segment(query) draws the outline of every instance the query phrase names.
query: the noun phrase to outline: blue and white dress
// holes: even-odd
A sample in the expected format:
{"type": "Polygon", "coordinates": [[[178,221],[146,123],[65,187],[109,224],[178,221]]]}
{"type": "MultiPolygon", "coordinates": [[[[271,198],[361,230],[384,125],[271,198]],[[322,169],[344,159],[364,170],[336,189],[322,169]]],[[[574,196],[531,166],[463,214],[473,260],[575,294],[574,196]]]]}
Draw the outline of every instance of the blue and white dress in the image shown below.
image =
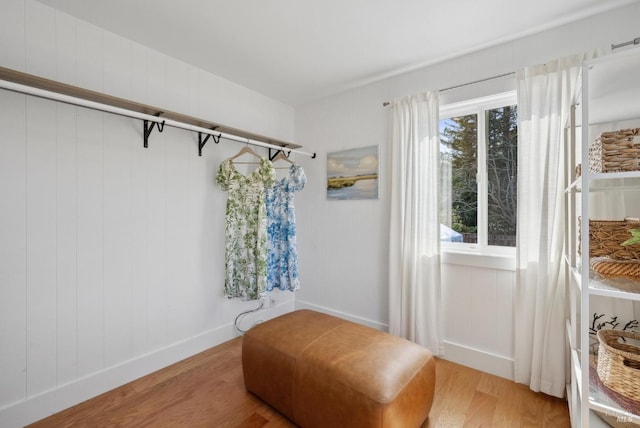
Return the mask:
{"type": "Polygon", "coordinates": [[[294,164],[289,169],[289,175],[276,182],[273,186],[267,188],[266,193],[267,225],[268,252],[267,259],[267,292],[277,288],[284,290],[297,291],[300,287],[298,272],[298,260],[296,240],[296,230],[294,196],[295,192],[302,190],[306,182],[306,176],[302,167],[294,164]]]}

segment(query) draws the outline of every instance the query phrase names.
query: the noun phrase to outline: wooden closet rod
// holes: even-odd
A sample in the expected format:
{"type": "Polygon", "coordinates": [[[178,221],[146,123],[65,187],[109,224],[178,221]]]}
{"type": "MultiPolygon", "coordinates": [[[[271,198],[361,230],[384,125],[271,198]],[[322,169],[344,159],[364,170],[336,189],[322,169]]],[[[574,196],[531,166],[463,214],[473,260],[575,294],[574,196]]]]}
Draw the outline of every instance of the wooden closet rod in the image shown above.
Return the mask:
{"type": "Polygon", "coordinates": [[[217,144],[221,138],[261,147],[309,156],[314,159],[317,153],[308,153],[296,149],[301,146],[251,133],[193,117],[89,90],[2,67],[0,67],[0,89],[21,93],[60,102],[142,120],[144,121],[143,135],[145,148],[147,145],[148,139],[155,125],[160,133],[165,125],[199,133],[199,155],[207,141],[211,136],[217,144]]]}

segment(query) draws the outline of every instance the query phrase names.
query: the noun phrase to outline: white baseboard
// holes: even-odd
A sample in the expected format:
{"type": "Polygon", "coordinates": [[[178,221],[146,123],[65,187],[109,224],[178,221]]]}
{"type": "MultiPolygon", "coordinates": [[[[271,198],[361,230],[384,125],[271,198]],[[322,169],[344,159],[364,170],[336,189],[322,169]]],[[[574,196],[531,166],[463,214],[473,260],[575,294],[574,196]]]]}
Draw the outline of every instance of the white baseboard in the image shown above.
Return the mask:
{"type": "Polygon", "coordinates": [[[438,357],[440,358],[469,367],[507,379],[514,380],[514,360],[510,358],[471,348],[444,340],[444,344],[445,354],[438,357]]]}
{"type": "MultiPolygon", "coordinates": [[[[22,427],[87,400],[203,351],[237,337],[240,333],[236,331],[232,322],[196,336],[189,338],[166,347],[92,374],[85,377],[28,398],[22,401],[0,408],[0,427],[7,428],[22,427]]],[[[293,310],[293,302],[291,301],[247,315],[242,321],[243,328],[247,329],[263,320],[269,319],[293,310]]]]}
{"type": "MultiPolygon", "coordinates": [[[[22,427],[146,375],[236,337],[240,334],[231,322],[204,333],[109,368],[10,405],[0,408],[0,426],[9,428],[22,427]]],[[[513,380],[513,360],[508,358],[445,341],[445,354],[441,358],[507,379],[513,380]]],[[[241,319],[240,326],[245,330],[256,324],[291,311],[295,309],[310,309],[329,314],[383,331],[388,331],[388,325],[382,323],[301,301],[290,301],[246,315],[241,319]]]]}
{"type": "Polygon", "coordinates": [[[296,300],[295,303],[295,309],[309,309],[328,314],[364,325],[368,326],[381,331],[388,332],[388,325],[368,319],[360,317],[355,316],[351,314],[333,310],[328,308],[316,305],[311,304],[307,302],[296,300]]]}

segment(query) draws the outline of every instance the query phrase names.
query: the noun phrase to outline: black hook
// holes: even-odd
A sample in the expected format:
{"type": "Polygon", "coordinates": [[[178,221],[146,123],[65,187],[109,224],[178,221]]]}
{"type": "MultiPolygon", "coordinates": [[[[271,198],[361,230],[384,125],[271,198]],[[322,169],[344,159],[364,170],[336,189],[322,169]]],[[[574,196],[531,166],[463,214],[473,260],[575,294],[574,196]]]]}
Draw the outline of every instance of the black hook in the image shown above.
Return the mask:
{"type": "MultiPolygon", "coordinates": [[[[217,138],[212,134],[206,134],[206,138],[205,136],[203,140],[203,134],[202,132],[198,132],[198,140],[199,156],[202,156],[202,150],[204,146],[209,139],[209,138],[213,138],[214,142],[218,145],[221,135],[221,134],[217,136],[217,138]]],[[[212,130],[216,130],[215,126],[212,130]]]]}
{"type": "Polygon", "coordinates": [[[316,154],[315,151],[311,157],[311,159],[315,159],[316,158],[316,154]]]}
{"type": "MultiPolygon", "coordinates": [[[[165,123],[165,119],[161,122],[152,121],[150,126],[148,120],[144,120],[143,123],[144,148],[148,148],[148,141],[149,137],[155,126],[157,126],[159,132],[163,132],[165,123]]],[[[155,116],[159,117],[160,113],[155,116]]]]}

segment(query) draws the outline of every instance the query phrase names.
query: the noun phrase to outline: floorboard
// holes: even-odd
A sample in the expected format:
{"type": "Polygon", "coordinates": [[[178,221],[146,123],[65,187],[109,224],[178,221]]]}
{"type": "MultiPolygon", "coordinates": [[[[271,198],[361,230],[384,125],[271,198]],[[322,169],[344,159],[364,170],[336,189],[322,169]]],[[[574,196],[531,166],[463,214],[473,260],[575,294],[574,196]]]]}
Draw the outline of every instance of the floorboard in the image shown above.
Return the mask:
{"type": "MultiPolygon", "coordinates": [[[[276,411],[244,389],[241,364],[241,338],[237,338],[206,351],[32,424],[30,428],[59,427],[215,427],[272,428],[295,426],[276,411]]],[[[436,359],[436,392],[430,415],[422,428],[539,427],[560,428],[571,427],[566,401],[533,392],[522,385],[441,359],[436,359]]]]}

